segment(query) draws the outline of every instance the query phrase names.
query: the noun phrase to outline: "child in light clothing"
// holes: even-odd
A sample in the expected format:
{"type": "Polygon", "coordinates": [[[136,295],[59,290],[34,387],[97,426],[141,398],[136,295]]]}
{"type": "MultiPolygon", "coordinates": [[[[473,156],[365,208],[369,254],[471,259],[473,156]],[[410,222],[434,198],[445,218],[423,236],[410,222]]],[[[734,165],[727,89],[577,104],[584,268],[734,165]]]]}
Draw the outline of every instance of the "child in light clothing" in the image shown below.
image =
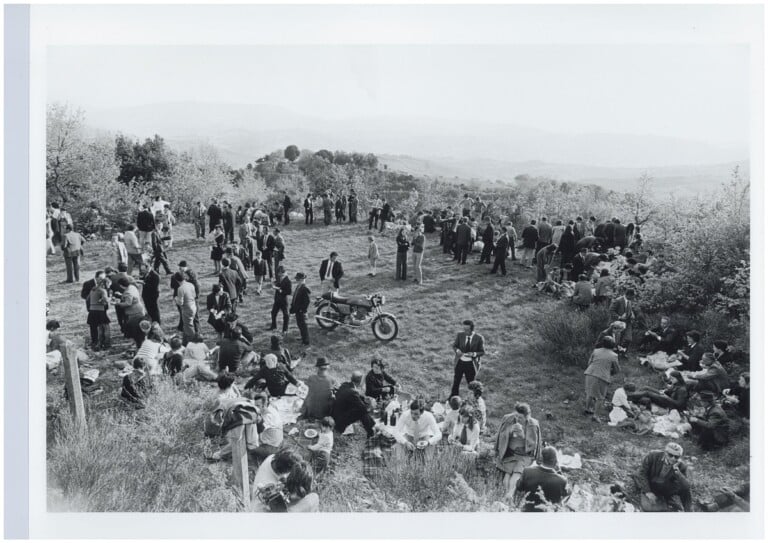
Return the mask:
{"type": "Polygon", "coordinates": [[[319,474],[326,469],[330,462],[330,456],[333,446],[333,429],[335,422],[333,418],[328,416],[321,419],[321,428],[317,443],[307,447],[312,452],[312,462],[315,474],[319,474]]]}
{"type": "Polygon", "coordinates": [[[379,250],[374,237],[369,234],[368,239],[370,243],[369,248],[368,257],[370,266],[370,270],[368,275],[372,277],[376,275],[376,264],[378,259],[380,255],[379,250]]]}

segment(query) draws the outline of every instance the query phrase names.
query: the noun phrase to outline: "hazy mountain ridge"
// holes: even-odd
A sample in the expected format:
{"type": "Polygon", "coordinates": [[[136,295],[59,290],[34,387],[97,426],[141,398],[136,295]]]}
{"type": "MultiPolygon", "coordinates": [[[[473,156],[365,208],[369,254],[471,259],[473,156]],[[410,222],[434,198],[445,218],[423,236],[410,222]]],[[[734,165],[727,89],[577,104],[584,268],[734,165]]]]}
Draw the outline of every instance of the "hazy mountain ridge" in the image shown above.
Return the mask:
{"type": "Polygon", "coordinates": [[[554,134],[541,130],[499,123],[408,118],[374,118],[351,120],[330,120],[299,114],[282,107],[258,105],[183,102],[140,106],[88,112],[86,122],[91,126],[141,138],[159,134],[173,147],[181,149],[207,143],[217,148],[223,159],[235,167],[242,167],[269,152],[293,144],[301,148],[372,152],[391,168],[415,174],[472,180],[510,181],[518,174],[540,175],[562,180],[596,183],[616,190],[626,190],[646,170],[674,192],[691,193],[707,190],[726,180],[729,172],[736,163],[747,165],[748,150],[737,147],[720,147],[698,142],[665,137],[624,134],[554,134]]]}

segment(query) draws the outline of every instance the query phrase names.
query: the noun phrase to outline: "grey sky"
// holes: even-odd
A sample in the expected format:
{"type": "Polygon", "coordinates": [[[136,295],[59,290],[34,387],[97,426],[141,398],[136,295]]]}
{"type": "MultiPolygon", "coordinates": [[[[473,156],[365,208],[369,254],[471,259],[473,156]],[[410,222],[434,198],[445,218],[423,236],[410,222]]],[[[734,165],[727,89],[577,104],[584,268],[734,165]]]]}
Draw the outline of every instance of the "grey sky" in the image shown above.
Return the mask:
{"type": "Polygon", "coordinates": [[[547,7],[506,6],[510,19],[494,22],[493,13],[454,6],[437,13],[438,6],[398,14],[396,6],[337,9],[344,17],[333,19],[333,12],[310,8],[317,25],[297,18],[298,7],[268,15],[258,6],[216,9],[202,6],[182,12],[156,6],[137,7],[122,14],[124,22],[153,14],[149,28],[124,24],[137,32],[123,38],[135,45],[115,46],[120,37],[118,6],[82,11],[59,6],[47,13],[52,44],[78,44],[104,41],[104,45],[51,45],[47,50],[47,98],[77,104],[88,110],[162,102],[199,101],[279,105],[300,113],[326,118],[355,118],[373,116],[416,116],[511,123],[561,133],[612,132],[673,136],[717,144],[746,144],[749,140],[750,102],[750,61],[748,45],[731,44],[745,20],[743,12],[717,12],[716,7],[666,10],[663,21],[654,7],[589,6],[547,7]],[[448,43],[470,41],[477,31],[458,32],[455,22],[463,14],[485,21],[492,36],[507,25],[530,43],[484,44],[448,43]],[[374,21],[369,40],[374,43],[385,38],[374,29],[395,24],[398,18],[409,22],[395,37],[412,44],[360,45],[360,28],[374,21]],[[250,42],[270,38],[286,45],[235,45],[221,36],[225,21],[232,22],[231,32],[250,42]],[[194,29],[200,29],[200,40],[224,45],[170,46],[145,45],[141,43],[187,43],[194,29]],[[305,28],[304,38],[317,45],[291,45],[299,39],[293,27],[305,28]],[[249,14],[260,23],[249,36],[244,26],[249,14]],[[283,40],[277,39],[270,22],[282,20],[283,40]],[[324,17],[336,23],[318,34],[324,17]],[[345,32],[345,19],[363,21],[345,32]],[[642,36],[669,44],[638,43],[642,36]],[[615,43],[624,25],[627,43],[615,43]],[[428,25],[425,18],[436,13],[445,14],[428,25]],[[97,32],[87,17],[103,22],[97,32]],[[322,44],[324,40],[353,42],[345,44],[322,44]],[[170,32],[157,34],[167,22],[170,32]],[[219,25],[204,24],[214,16],[219,25]],[[575,43],[550,43],[567,39],[575,43]]]}

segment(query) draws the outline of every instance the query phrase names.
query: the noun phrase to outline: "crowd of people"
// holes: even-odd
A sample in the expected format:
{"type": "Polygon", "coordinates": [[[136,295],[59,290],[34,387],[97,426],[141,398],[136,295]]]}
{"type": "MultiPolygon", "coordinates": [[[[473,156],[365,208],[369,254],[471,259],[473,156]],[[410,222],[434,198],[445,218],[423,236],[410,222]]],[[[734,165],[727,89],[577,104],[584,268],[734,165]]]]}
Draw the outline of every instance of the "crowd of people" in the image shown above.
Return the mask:
{"type": "MultiPolygon", "coordinates": [[[[218,392],[211,417],[212,436],[222,437],[244,426],[248,450],[259,464],[253,493],[268,510],[317,511],[319,504],[312,482],[332,465],[334,432],[344,435],[357,424],[365,431],[367,440],[363,455],[367,475],[375,477],[385,458],[370,451],[391,447],[401,459],[421,458],[445,447],[456,448],[468,462],[476,462],[482,435],[488,433],[488,413],[483,396],[484,385],[477,379],[487,345],[472,320],[465,320],[451,345],[455,355],[453,382],[447,401],[428,405],[425,397],[403,394],[400,382],[387,373],[384,359],[374,358],[366,375],[355,370],[343,384],[331,377],[327,358],[316,358],[315,373],[303,382],[294,375],[296,361],[282,342],[293,314],[303,346],[311,343],[306,314],[311,300],[305,272],[298,271],[291,281],[286,270],[286,242],[281,233],[297,215],[286,193],[281,200],[267,207],[247,203],[233,211],[233,205],[213,199],[207,207],[199,201],[192,214],[197,238],[210,242],[213,273],[218,279],[206,297],[207,322],[217,344],[209,349],[200,323],[201,289],[198,273],[182,259],[172,271],[167,252],[173,250],[173,216],[170,203],[158,196],[151,203],[139,202],[135,225],[111,238],[112,264],[81,285],[93,352],[112,348],[110,304],[121,333],[136,344],[129,366],[122,373],[121,399],[139,409],[151,400],[153,379],[167,378],[180,385],[193,380],[215,383],[218,392]],[[319,439],[300,454],[287,448],[278,402],[282,397],[302,396],[299,417],[317,423],[319,439]],[[236,312],[252,295],[261,296],[266,288],[273,294],[269,350],[257,351],[255,335],[236,312]],[[160,267],[169,279],[179,317],[172,337],[165,335],[159,306],[160,267]],[[467,382],[468,393],[461,397],[461,381],[467,382]]],[[[686,418],[699,445],[709,451],[729,442],[729,418],[749,418],[749,377],[744,356],[722,339],[706,350],[699,330],[680,332],[666,316],[654,327],[645,327],[635,289],[650,270],[660,274],[669,269],[663,258],[643,248],[643,238],[634,225],[595,217],[531,221],[520,232],[489,203],[467,195],[455,206],[419,212],[410,217],[396,214],[390,203],[374,194],[368,217],[368,276],[376,276],[380,257],[376,233],[394,227],[396,251],[395,280],[407,281],[409,260],[414,283],[424,283],[423,260],[428,234],[438,233],[443,255],[462,266],[478,252],[477,265],[491,265],[490,274],[508,275],[507,261],[516,262],[524,270],[535,267],[535,286],[544,292],[565,293],[575,311],[605,303],[611,316],[598,338],[585,372],[585,414],[602,423],[601,411],[608,406],[624,428],[643,418],[644,411],[675,410],[686,418]],[[638,387],[628,382],[617,388],[608,402],[610,388],[630,350],[655,356],[642,360],[663,379],[664,387],[638,387]]],[[[543,443],[541,429],[528,404],[520,402],[500,422],[491,451],[507,496],[529,512],[564,501],[570,492],[566,477],[558,465],[558,450],[543,443]]],[[[671,442],[664,451],[651,452],[642,462],[643,509],[665,506],[691,510],[691,492],[679,443],[671,442]]],[[[48,253],[60,246],[67,265],[67,282],[79,281],[79,260],[85,240],[64,210],[53,204],[48,213],[48,253]]],[[[315,207],[322,210],[324,223],[357,222],[358,200],[354,191],[344,194],[307,195],[304,201],[304,225],[313,225],[315,207]]],[[[318,266],[321,291],[339,291],[345,272],[338,254],[334,251],[318,266]]],[[[218,461],[232,453],[227,442],[209,459],[218,461]]]]}

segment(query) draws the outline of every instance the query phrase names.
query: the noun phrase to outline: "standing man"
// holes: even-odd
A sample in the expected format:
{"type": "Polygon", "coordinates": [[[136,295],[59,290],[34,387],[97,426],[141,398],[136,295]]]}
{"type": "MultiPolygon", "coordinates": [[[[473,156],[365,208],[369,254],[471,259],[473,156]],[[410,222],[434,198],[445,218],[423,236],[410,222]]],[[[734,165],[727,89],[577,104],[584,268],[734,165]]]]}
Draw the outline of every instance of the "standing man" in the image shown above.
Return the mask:
{"type": "Polygon", "coordinates": [[[482,237],[483,247],[478,265],[485,263],[490,264],[491,262],[490,258],[494,248],[494,230],[489,217],[484,219],[485,225],[485,229],[483,230],[482,237]]]}
{"type": "Polygon", "coordinates": [[[455,353],[455,368],[453,385],[450,396],[458,396],[462,377],[465,377],[468,384],[476,379],[476,376],[480,366],[480,357],[485,354],[484,347],[484,337],[474,332],[474,323],[471,319],[463,321],[464,331],[458,334],[453,344],[453,349],[455,353]]]}
{"type": "Polygon", "coordinates": [[[391,212],[391,206],[385,197],[382,201],[382,204],[380,216],[380,222],[381,222],[379,230],[381,232],[383,232],[385,226],[385,222],[389,221],[390,216],[391,212]]]}
{"type": "Polygon", "coordinates": [[[553,235],[553,231],[552,227],[548,222],[546,217],[542,217],[539,223],[538,228],[538,238],[536,244],[536,253],[538,254],[539,250],[544,247],[552,243],[553,235]]]}
{"type": "Polygon", "coordinates": [[[79,282],[79,259],[81,255],[82,244],[86,241],[80,233],[74,231],[72,226],[67,224],[64,230],[65,233],[62,240],[62,249],[65,262],[67,277],[66,282],[71,283],[76,281],[79,282]]]}
{"type": "Polygon", "coordinates": [[[211,203],[207,211],[207,215],[209,218],[209,233],[213,231],[216,225],[222,222],[222,211],[219,206],[216,198],[212,198],[211,203]]]}
{"type": "Polygon", "coordinates": [[[308,193],[304,201],[305,217],[305,225],[309,225],[313,224],[314,215],[313,210],[314,201],[311,193],[308,193]]]}
{"type": "Polygon", "coordinates": [[[506,260],[509,247],[509,240],[506,227],[502,227],[502,231],[501,235],[497,241],[494,250],[494,262],[490,274],[496,275],[498,269],[501,269],[502,276],[506,276],[507,273],[506,268],[506,260]]]}
{"type": "Polygon", "coordinates": [[[460,264],[466,264],[466,260],[471,248],[472,242],[472,232],[471,228],[467,223],[468,219],[465,215],[460,221],[456,231],[456,262],[460,264]]]}
{"type": "Polygon", "coordinates": [[[237,274],[239,279],[238,296],[238,303],[243,303],[243,296],[246,292],[247,286],[247,274],[243,262],[239,257],[235,255],[232,248],[228,247],[225,251],[226,258],[230,261],[230,268],[234,270],[237,274]]]}
{"type": "Polygon", "coordinates": [[[231,204],[225,202],[223,207],[222,216],[222,220],[224,228],[225,240],[228,244],[234,242],[234,216],[231,204]]]}
{"type": "Polygon", "coordinates": [[[289,211],[292,209],[292,203],[287,191],[283,191],[284,193],[283,205],[284,213],[284,217],[283,222],[285,226],[289,225],[290,221],[289,211]]]}
{"type": "Polygon", "coordinates": [[[181,315],[183,334],[183,344],[185,345],[197,335],[196,332],[194,322],[197,312],[197,305],[196,301],[197,293],[194,285],[187,281],[185,275],[181,272],[175,272],[174,277],[178,285],[175,301],[181,315]]]}
{"type": "Polygon", "coordinates": [[[158,272],[161,264],[165,271],[166,275],[170,275],[172,273],[169,266],[162,237],[161,227],[162,227],[161,223],[157,223],[155,230],[152,231],[150,241],[153,254],[153,262],[152,267],[158,272]]]}
{"type": "Polygon", "coordinates": [[[302,343],[307,347],[310,343],[309,335],[306,317],[310,302],[310,296],[311,292],[305,284],[306,276],[303,272],[299,272],[294,276],[297,282],[297,286],[294,292],[290,308],[290,313],[295,314],[297,327],[298,327],[301,335],[302,343]]]}
{"type": "Polygon", "coordinates": [[[143,265],[142,248],[136,235],[137,229],[136,225],[132,223],[124,233],[124,242],[127,253],[127,273],[131,274],[133,270],[133,266],[136,265],[139,270],[139,274],[141,275],[143,265]]]}
{"type": "Polygon", "coordinates": [[[140,203],[136,222],[139,230],[139,242],[142,252],[149,243],[149,239],[151,235],[156,229],[154,216],[151,211],[147,208],[146,204],[140,203]]]}
{"type": "Polygon", "coordinates": [[[195,224],[196,234],[196,239],[205,238],[205,225],[206,209],[202,202],[198,201],[193,209],[193,219],[195,224]]]}
{"type": "Polygon", "coordinates": [[[349,223],[357,223],[358,204],[358,200],[355,191],[351,189],[350,194],[348,199],[349,215],[349,223]]]}
{"type": "Polygon", "coordinates": [[[266,262],[270,280],[273,278],[273,260],[275,248],[275,240],[273,235],[269,231],[269,227],[265,225],[263,228],[263,235],[262,242],[263,248],[261,249],[262,253],[262,257],[266,262]]]}
{"type": "Polygon", "coordinates": [[[337,260],[338,253],[334,251],[330,253],[329,259],[324,259],[321,263],[319,272],[321,283],[321,288],[324,294],[330,290],[338,291],[340,287],[340,280],[344,274],[341,262],[337,260]]]}
{"type": "MultiPolygon", "coordinates": [[[[159,294],[160,276],[153,268],[149,267],[143,277],[144,284],[142,289],[141,296],[147,313],[152,321],[161,324],[161,318],[158,304],[159,294]]],[[[122,316],[122,321],[126,320],[122,316]]]]}
{"type": "Polygon", "coordinates": [[[332,219],[332,215],[334,207],[334,204],[331,197],[327,192],[323,196],[323,204],[322,204],[324,216],[324,222],[325,226],[330,226],[332,219]]]}
{"type": "Polygon", "coordinates": [[[369,215],[369,230],[378,228],[379,217],[382,205],[382,202],[378,195],[379,194],[374,194],[371,209],[369,215]]]}
{"type": "Polygon", "coordinates": [[[468,194],[464,194],[464,198],[459,204],[462,210],[462,217],[470,217],[472,208],[474,203],[472,199],[470,198],[468,194]]]}
{"type": "Polygon", "coordinates": [[[539,233],[536,224],[536,220],[531,220],[530,224],[525,227],[522,232],[523,248],[524,249],[521,264],[528,268],[532,267],[536,252],[539,233]]]}
{"type": "Polygon", "coordinates": [[[287,331],[289,323],[288,296],[292,293],[292,285],[290,279],[286,276],[284,267],[281,266],[276,269],[276,277],[275,282],[272,286],[274,293],[274,300],[271,312],[271,325],[268,330],[277,330],[276,318],[280,311],[283,315],[283,322],[282,331],[284,335],[287,331]]]}
{"type": "Polygon", "coordinates": [[[575,240],[577,243],[581,239],[587,235],[586,226],[581,216],[577,216],[573,229],[575,240]]]}
{"type": "Polygon", "coordinates": [[[267,275],[267,262],[261,258],[262,255],[261,251],[257,250],[254,253],[254,258],[252,263],[255,282],[256,293],[259,297],[262,293],[262,289],[264,277],[267,275]]]}
{"type": "Polygon", "coordinates": [[[227,258],[222,258],[222,269],[219,275],[219,283],[224,291],[229,295],[232,306],[232,311],[236,313],[238,299],[238,295],[240,287],[240,279],[238,273],[234,270],[230,268],[231,261],[227,258]]]}

